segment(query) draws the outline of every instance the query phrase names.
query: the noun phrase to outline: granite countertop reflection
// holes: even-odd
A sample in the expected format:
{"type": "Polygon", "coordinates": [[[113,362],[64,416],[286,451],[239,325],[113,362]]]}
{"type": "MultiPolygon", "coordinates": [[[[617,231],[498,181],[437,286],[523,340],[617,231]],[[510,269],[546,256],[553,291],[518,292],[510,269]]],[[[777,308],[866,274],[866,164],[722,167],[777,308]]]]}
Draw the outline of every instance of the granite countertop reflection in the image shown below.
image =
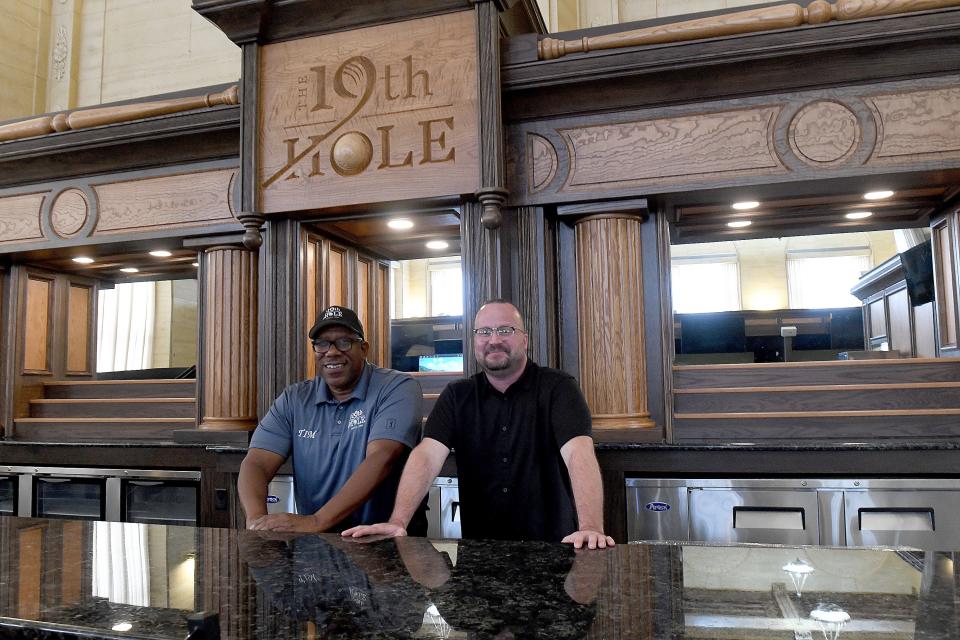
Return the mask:
{"type": "Polygon", "coordinates": [[[235,530],[1,517],[0,638],[272,638],[475,638],[479,639],[680,638],[944,639],[957,637],[956,580],[952,552],[751,545],[623,544],[611,550],[576,552],[567,545],[529,542],[449,541],[403,538],[360,544],[332,535],[283,535],[235,530]]]}

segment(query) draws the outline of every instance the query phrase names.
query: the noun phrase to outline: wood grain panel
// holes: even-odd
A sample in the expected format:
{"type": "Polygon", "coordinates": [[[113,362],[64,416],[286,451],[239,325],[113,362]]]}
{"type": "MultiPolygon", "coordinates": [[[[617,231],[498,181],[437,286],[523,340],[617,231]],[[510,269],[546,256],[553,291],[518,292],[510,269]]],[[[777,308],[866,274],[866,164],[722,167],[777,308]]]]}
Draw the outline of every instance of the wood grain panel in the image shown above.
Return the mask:
{"type": "Polygon", "coordinates": [[[898,352],[905,357],[910,357],[913,351],[912,344],[911,317],[912,311],[906,288],[887,296],[890,330],[890,350],[898,352]]]}
{"type": "Polygon", "coordinates": [[[391,367],[390,339],[390,315],[391,303],[390,268],[388,264],[377,263],[376,310],[374,315],[377,323],[378,335],[377,364],[382,367],[391,367]]]}
{"type": "Polygon", "coordinates": [[[257,303],[258,289],[256,253],[235,247],[214,247],[206,251],[207,259],[205,274],[204,326],[202,418],[200,428],[212,430],[252,430],[257,424],[257,303]]]}
{"type": "Polygon", "coordinates": [[[632,216],[600,215],[579,220],[576,226],[577,293],[580,372],[580,383],[591,410],[595,428],[653,428],[647,405],[647,382],[645,356],[643,282],[641,239],[641,219],[632,216]]]}
{"type": "Polygon", "coordinates": [[[86,196],[81,189],[67,189],[58,195],[50,210],[50,225],[55,234],[65,238],[76,235],[85,225],[90,214],[90,206],[86,196]]]}
{"type": "Polygon", "coordinates": [[[883,297],[876,301],[868,304],[870,329],[870,339],[885,337],[887,333],[886,326],[886,315],[883,297]]]}
{"type": "Polygon", "coordinates": [[[62,553],[61,598],[64,605],[78,604],[83,596],[83,562],[85,558],[83,540],[86,527],[85,523],[78,521],[62,521],[62,533],[64,542],[62,553]]]}
{"type": "Polygon", "coordinates": [[[266,45],[261,48],[258,181],[264,213],[292,211],[351,204],[472,193],[480,186],[478,115],[477,41],[473,10],[266,45]]]}
{"type": "Polygon", "coordinates": [[[37,526],[18,530],[18,571],[17,616],[24,619],[38,619],[41,603],[41,591],[43,540],[43,529],[37,526]]]}
{"type": "Polygon", "coordinates": [[[43,193],[4,197],[0,199],[0,244],[36,240],[44,239],[40,224],[40,212],[44,197],[43,193]]]}
{"type": "Polygon", "coordinates": [[[50,368],[50,356],[49,352],[50,332],[51,293],[53,284],[50,280],[28,277],[26,289],[27,298],[23,348],[24,358],[24,371],[48,372],[50,368]]]}
{"type": "Polygon", "coordinates": [[[916,352],[916,357],[923,358],[931,358],[936,357],[936,343],[934,319],[934,303],[930,302],[913,308],[914,320],[914,329],[916,352]]]}
{"type": "Polygon", "coordinates": [[[938,89],[897,93],[870,97],[866,100],[873,110],[878,128],[878,143],[869,164],[886,164],[927,159],[960,157],[960,87],[950,87],[938,89]]]}
{"type": "Polygon", "coordinates": [[[231,222],[233,218],[229,202],[229,188],[235,169],[219,169],[169,176],[148,178],[98,185],[94,187],[99,203],[99,215],[94,235],[101,235],[162,228],[203,226],[215,222],[231,222]]]}
{"type": "Polygon", "coordinates": [[[373,333],[370,326],[371,315],[370,310],[371,297],[370,292],[372,264],[370,258],[358,257],[356,269],[356,311],[358,316],[365,331],[369,334],[373,333]]]}
{"type": "Polygon", "coordinates": [[[747,109],[679,116],[668,118],[562,129],[558,131],[567,143],[571,169],[560,192],[607,190],[643,186],[668,180],[672,182],[712,179],[721,177],[768,175],[787,173],[774,148],[772,130],[773,124],[782,107],[776,104],[747,109]]]}
{"type": "Polygon", "coordinates": [[[92,311],[92,288],[84,286],[70,285],[68,299],[67,336],[67,373],[78,373],[89,374],[91,369],[89,359],[92,311]]]}
{"type": "Polygon", "coordinates": [[[348,256],[346,248],[331,244],[328,251],[327,270],[327,306],[333,305],[350,306],[347,296],[348,288],[346,278],[348,271],[348,256]]]}
{"type": "MultiPolygon", "coordinates": [[[[317,302],[319,286],[318,275],[318,262],[321,251],[320,241],[310,239],[306,242],[304,262],[305,266],[304,280],[305,296],[304,325],[308,331],[315,321],[319,311],[317,302]]],[[[311,347],[308,343],[305,347],[306,351],[306,378],[313,378],[316,374],[316,368],[315,355],[311,347]]]]}
{"type": "Polygon", "coordinates": [[[957,323],[956,286],[954,263],[954,244],[952,236],[952,226],[947,220],[932,229],[935,270],[936,301],[937,309],[939,346],[942,349],[957,346],[957,323]]]}

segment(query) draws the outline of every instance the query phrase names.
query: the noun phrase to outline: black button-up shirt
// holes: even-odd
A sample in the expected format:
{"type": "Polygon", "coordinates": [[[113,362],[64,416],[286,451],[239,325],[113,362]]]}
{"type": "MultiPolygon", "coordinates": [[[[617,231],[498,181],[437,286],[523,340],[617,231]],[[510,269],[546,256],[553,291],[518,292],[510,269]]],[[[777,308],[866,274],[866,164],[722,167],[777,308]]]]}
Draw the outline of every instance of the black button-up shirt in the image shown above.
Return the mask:
{"type": "Polygon", "coordinates": [[[424,435],[456,450],[460,500],[464,507],[461,518],[462,532],[465,538],[485,538],[558,541],[579,528],[569,476],[559,450],[572,437],[591,434],[591,420],[588,406],[576,382],[569,374],[528,362],[522,376],[502,394],[492,387],[483,373],[449,384],[440,396],[426,423],[424,435]]]}

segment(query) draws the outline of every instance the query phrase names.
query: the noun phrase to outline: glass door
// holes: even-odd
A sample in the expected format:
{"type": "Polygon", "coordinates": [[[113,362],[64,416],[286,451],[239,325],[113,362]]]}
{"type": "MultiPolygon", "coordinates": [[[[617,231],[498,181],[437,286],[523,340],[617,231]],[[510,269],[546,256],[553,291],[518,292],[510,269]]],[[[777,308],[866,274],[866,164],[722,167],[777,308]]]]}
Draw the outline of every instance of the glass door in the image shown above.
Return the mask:
{"type": "Polygon", "coordinates": [[[198,505],[199,481],[147,480],[126,480],[123,484],[124,521],[151,524],[179,525],[196,526],[198,517],[198,505]]]}
{"type": "Polygon", "coordinates": [[[16,498],[17,494],[17,476],[0,476],[0,515],[16,515],[17,502],[16,498]]]}
{"type": "Polygon", "coordinates": [[[89,520],[100,520],[105,518],[105,478],[89,477],[36,477],[34,487],[35,507],[33,516],[89,520]]]}

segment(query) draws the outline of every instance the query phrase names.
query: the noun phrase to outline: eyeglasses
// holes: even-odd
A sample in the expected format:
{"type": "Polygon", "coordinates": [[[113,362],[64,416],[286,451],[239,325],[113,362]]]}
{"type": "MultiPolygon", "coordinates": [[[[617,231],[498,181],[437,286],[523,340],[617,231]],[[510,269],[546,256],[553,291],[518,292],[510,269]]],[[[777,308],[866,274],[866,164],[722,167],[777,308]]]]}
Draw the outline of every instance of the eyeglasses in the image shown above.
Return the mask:
{"type": "Polygon", "coordinates": [[[512,326],[501,326],[496,328],[486,327],[482,327],[474,329],[473,332],[477,337],[484,338],[489,338],[495,333],[501,337],[506,337],[511,336],[518,332],[524,332],[521,330],[512,326]]]}
{"type": "Polygon", "coordinates": [[[325,340],[316,340],[312,342],[312,346],[315,353],[320,354],[324,354],[329,351],[331,346],[336,346],[337,349],[342,352],[346,352],[352,349],[353,344],[363,342],[363,340],[358,338],[342,337],[333,341],[325,340]]]}

